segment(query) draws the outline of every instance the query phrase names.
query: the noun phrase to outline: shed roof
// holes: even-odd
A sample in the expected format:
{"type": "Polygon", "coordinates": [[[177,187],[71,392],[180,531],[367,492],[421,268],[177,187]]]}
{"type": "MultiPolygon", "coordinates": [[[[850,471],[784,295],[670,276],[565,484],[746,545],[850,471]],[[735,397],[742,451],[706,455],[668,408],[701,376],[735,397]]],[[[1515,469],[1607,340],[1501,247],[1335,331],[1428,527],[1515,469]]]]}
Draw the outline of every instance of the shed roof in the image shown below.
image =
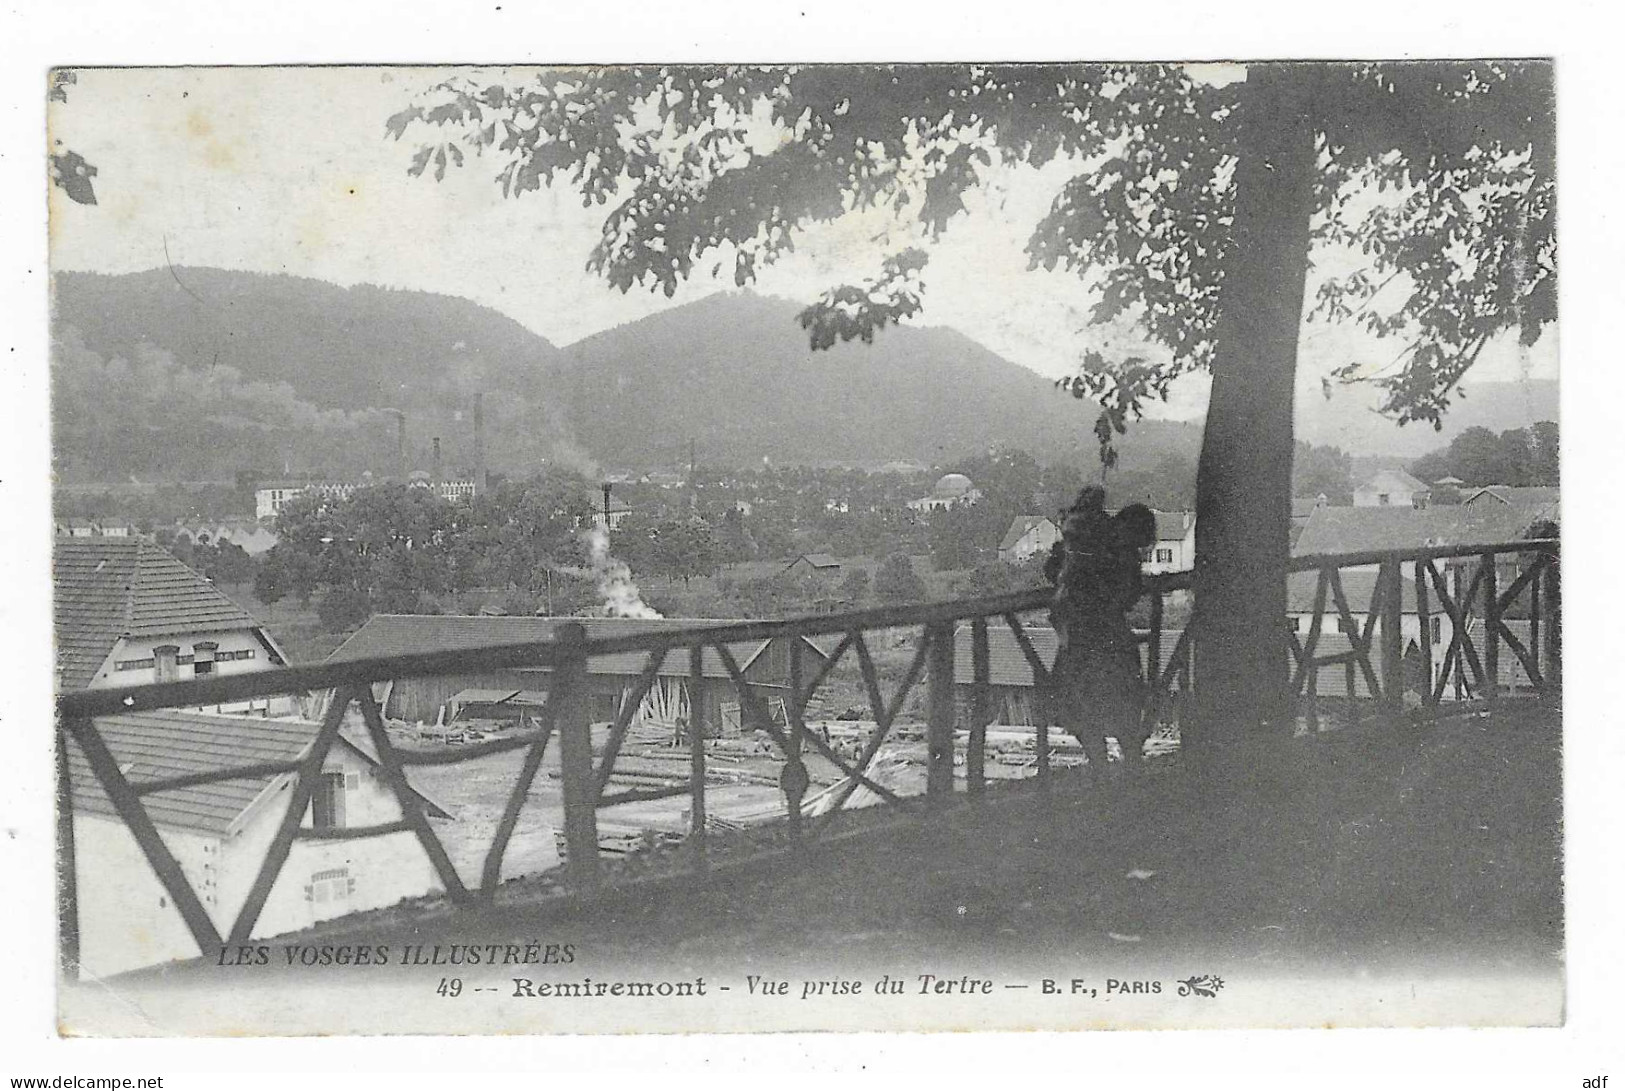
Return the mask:
{"type": "Polygon", "coordinates": [[[1491,503],[1422,508],[1392,506],[1370,507],[1323,507],[1312,512],[1293,549],[1294,555],[1417,549],[1435,546],[1495,544],[1521,539],[1532,525],[1543,519],[1557,519],[1557,505],[1513,505],[1491,503]]]}
{"type": "MultiPolygon", "coordinates": [[[[575,621],[585,626],[589,639],[734,624],[726,619],[656,619],[439,615],[375,615],[328,657],[328,663],[432,652],[459,651],[513,644],[552,642],[558,625],[575,621]]],[[[591,657],[588,670],[590,674],[639,676],[647,661],[647,652],[635,651],[591,657]]],[[[772,642],[761,640],[728,644],[738,667],[745,669],[772,642]]],[[[659,673],[665,676],[688,676],[688,656],[676,650],[666,656],[659,673]]],[[[701,660],[706,677],[730,678],[719,656],[708,647],[701,660]]],[[[816,655],[826,655],[819,645],[803,637],[805,645],[816,655]]]]}
{"type": "MultiPolygon", "coordinates": [[[[124,774],[135,783],[253,763],[295,760],[305,753],[314,742],[320,726],[310,721],[265,718],[171,709],[94,718],[94,722],[124,774]]],[[[210,834],[225,834],[273,782],[292,774],[273,774],[183,788],[147,795],[142,799],[154,824],[210,834]]],[[[117,813],[76,743],[68,747],[75,810],[113,817],[117,813]]],[[[341,743],[376,765],[371,747],[341,736],[341,743]]],[[[423,796],[432,815],[451,817],[445,810],[423,796]]]]}
{"type": "Polygon", "coordinates": [[[53,574],[57,661],[64,691],[85,688],[120,638],[225,631],[247,628],[263,631],[256,620],[206,580],[157,545],[140,539],[64,538],[56,540],[53,574]]]}
{"type": "Polygon", "coordinates": [[[1560,490],[1556,487],[1535,486],[1523,487],[1496,485],[1488,485],[1474,491],[1462,502],[1468,504],[1498,501],[1503,504],[1512,505],[1549,505],[1556,504],[1560,497],[1560,490]]]}
{"type": "Polygon", "coordinates": [[[837,569],[841,567],[840,561],[832,555],[827,553],[806,553],[797,557],[786,566],[786,570],[793,568],[799,564],[804,563],[816,569],[837,569]]]}

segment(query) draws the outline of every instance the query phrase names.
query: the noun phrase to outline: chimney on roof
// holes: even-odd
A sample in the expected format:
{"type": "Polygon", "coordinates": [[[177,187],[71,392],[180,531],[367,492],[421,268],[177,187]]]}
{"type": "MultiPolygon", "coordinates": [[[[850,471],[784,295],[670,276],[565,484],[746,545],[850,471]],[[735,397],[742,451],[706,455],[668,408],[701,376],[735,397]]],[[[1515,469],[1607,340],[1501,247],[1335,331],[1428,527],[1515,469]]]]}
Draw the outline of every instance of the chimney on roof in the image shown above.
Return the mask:
{"type": "Polygon", "coordinates": [[[474,394],[473,414],[475,457],[474,492],[478,495],[485,493],[487,486],[483,429],[484,425],[483,414],[483,392],[474,394]]]}
{"type": "Polygon", "coordinates": [[[437,495],[442,479],[442,464],[441,441],[440,437],[434,436],[432,443],[431,484],[437,495]]]}

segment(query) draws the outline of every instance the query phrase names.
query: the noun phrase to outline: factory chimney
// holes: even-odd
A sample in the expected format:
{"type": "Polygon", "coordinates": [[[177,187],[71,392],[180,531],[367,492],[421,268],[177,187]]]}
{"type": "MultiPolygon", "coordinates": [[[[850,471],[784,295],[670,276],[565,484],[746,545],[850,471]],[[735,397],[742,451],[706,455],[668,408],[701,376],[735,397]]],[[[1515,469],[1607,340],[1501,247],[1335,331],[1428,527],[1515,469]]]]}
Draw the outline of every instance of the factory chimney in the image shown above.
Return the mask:
{"type": "Polygon", "coordinates": [[[432,442],[431,487],[438,496],[442,479],[442,465],[441,438],[435,435],[432,442]]]}
{"type": "Polygon", "coordinates": [[[474,491],[476,495],[483,495],[487,490],[487,477],[484,442],[483,393],[474,394],[473,415],[475,458],[474,491]]]}

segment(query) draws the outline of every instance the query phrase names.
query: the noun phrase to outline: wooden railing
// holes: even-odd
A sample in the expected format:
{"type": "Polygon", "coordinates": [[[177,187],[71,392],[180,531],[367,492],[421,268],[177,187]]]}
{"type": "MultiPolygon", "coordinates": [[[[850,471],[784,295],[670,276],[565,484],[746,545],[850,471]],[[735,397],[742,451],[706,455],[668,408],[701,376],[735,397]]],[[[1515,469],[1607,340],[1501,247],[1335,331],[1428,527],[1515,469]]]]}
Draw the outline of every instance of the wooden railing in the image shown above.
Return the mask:
{"type": "MultiPolygon", "coordinates": [[[[711,864],[707,790],[712,768],[705,692],[720,683],[736,690],[746,722],[769,734],[778,755],[783,837],[791,849],[829,830],[861,788],[886,807],[931,809],[987,789],[987,728],[996,720],[989,629],[1004,624],[1020,649],[1034,693],[1044,692],[1051,665],[1036,647],[1028,623],[1046,624],[1047,588],[976,600],[910,605],[773,621],[750,621],[589,638],[582,624],[560,623],[552,641],[324,664],[163,684],[72,693],[58,697],[60,920],[63,967],[75,973],[80,946],[69,740],[81,754],[205,955],[250,938],[296,839],[356,839],[408,833],[418,841],[450,899],[464,905],[491,898],[503,882],[503,861],[550,745],[557,740],[567,885],[588,890],[601,882],[600,809],[679,796],[688,798],[688,862],[701,873],[711,864]],[[131,781],[104,739],[95,718],[145,710],[200,707],[260,697],[331,692],[312,743],[297,759],[235,766],[158,780],[131,781]],[[206,908],[142,802],[159,792],[247,777],[292,774],[290,799],[243,903],[223,928],[206,908]],[[406,748],[392,740],[373,686],[411,677],[445,677],[518,668],[546,668],[547,697],[531,728],[516,735],[456,747],[406,748]],[[483,859],[477,886],[464,882],[406,775],[410,767],[459,763],[522,750],[522,763],[483,859]],[[687,775],[663,786],[615,788],[616,766],[642,702],[669,659],[685,652],[690,690],[687,775]],[[305,825],[314,791],[350,706],[355,706],[402,816],[396,821],[337,830],[305,825]],[[875,724],[859,754],[845,755],[808,724],[808,703],[834,673],[854,666],[875,724]],[[925,679],[923,796],[883,783],[872,770],[882,747],[895,737],[911,692],[925,679]],[[592,659],[630,652],[644,655],[642,667],[595,753],[587,696],[592,659]],[[730,645],[789,637],[783,723],[746,677],[730,645]],[[900,629],[918,631],[906,666],[888,695],[869,637],[900,629]],[[970,626],[971,666],[965,701],[955,694],[955,629],[970,626]],[[813,807],[808,800],[810,758],[835,779],[813,807]],[[805,637],[839,638],[822,661],[810,665],[805,637]],[[725,668],[726,680],[702,669],[708,649],[725,668]]],[[[1326,667],[1345,670],[1351,702],[1363,680],[1366,698],[1391,715],[1439,710],[1459,684],[1463,696],[1492,702],[1507,695],[1499,671],[1504,645],[1539,695],[1558,692],[1561,649],[1557,540],[1539,540],[1469,547],[1298,558],[1290,569],[1319,574],[1308,635],[1292,635],[1292,685],[1311,724],[1319,719],[1316,681],[1326,667]],[[1434,604],[1453,623],[1448,647],[1435,670],[1428,639],[1427,693],[1407,703],[1402,619],[1404,566],[1411,565],[1420,632],[1426,637],[1434,604]],[[1342,572],[1369,565],[1379,572],[1362,624],[1344,591],[1342,572]],[[1322,652],[1322,622],[1335,616],[1349,638],[1347,650],[1322,652]],[[1506,625],[1509,608],[1528,595],[1527,644],[1506,625]],[[1498,568],[1512,561],[1520,571],[1501,591],[1498,568]]],[[[1190,572],[1146,577],[1149,625],[1141,631],[1148,682],[1145,716],[1176,731],[1179,709],[1198,680],[1189,627],[1165,627],[1170,596],[1189,590],[1190,572]]],[[[1031,777],[1042,788],[1051,782],[1053,752],[1048,701],[1033,700],[1031,777]]]]}

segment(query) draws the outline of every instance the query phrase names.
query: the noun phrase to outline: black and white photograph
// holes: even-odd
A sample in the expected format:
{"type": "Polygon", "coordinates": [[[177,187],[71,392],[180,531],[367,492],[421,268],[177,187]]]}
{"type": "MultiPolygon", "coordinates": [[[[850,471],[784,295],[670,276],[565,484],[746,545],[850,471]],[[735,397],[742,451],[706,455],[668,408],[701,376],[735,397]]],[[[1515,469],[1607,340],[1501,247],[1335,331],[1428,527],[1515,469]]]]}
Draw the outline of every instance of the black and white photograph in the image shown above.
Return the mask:
{"type": "MultiPolygon", "coordinates": [[[[1548,40],[1487,52],[1356,48],[1167,51],[1069,36],[1062,59],[1031,61],[967,27],[957,50],[758,48],[701,36],[660,51],[515,37],[512,48],[258,52],[66,50],[40,61],[35,159],[38,336],[13,359],[37,393],[43,467],[15,460],[0,473],[15,536],[41,542],[36,622],[7,591],[0,605],[39,701],[0,716],[31,764],[3,818],[8,841],[38,843],[37,915],[0,930],[43,965],[50,1032],[70,1045],[219,1044],[383,1036],[569,1049],[585,1035],[671,1042],[673,1061],[732,1035],[848,1054],[875,1032],[978,1046],[977,1072],[1027,1040],[1081,1060],[1096,1044],[1149,1070],[1169,1036],[1211,1042],[1416,1032],[1572,1033],[1607,969],[1586,931],[1607,913],[1595,789],[1575,779],[1612,715],[1594,697],[1607,638],[1606,454],[1595,441],[1597,341],[1558,336],[1577,311],[1558,251],[1590,228],[1568,202],[1575,92],[1548,40]],[[1570,505],[1585,563],[1565,565],[1563,472],[1583,472],[1570,505]]],[[[1546,1085],[1607,1087],[1579,1052],[1546,1085]]]]}

